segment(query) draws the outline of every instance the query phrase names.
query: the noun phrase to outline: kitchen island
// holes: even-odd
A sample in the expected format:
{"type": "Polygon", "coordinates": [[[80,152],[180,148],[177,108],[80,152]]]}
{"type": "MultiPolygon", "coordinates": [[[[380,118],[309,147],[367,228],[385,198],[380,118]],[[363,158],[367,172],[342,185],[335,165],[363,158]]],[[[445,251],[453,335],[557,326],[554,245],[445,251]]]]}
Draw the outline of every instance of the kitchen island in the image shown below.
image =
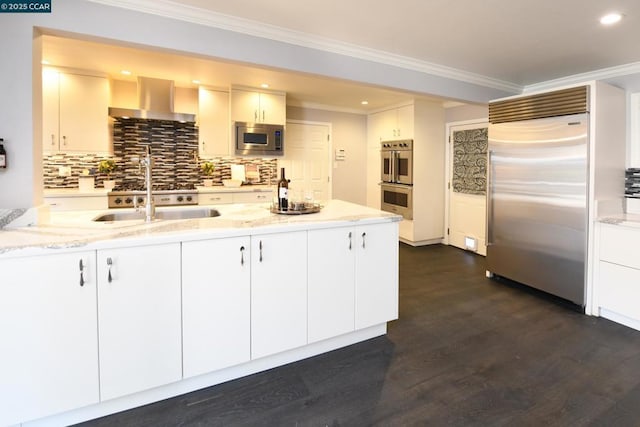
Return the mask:
{"type": "Polygon", "coordinates": [[[179,220],[96,222],[92,220],[105,211],[52,212],[50,223],[0,231],[0,271],[4,272],[0,291],[0,330],[2,334],[0,376],[0,425],[32,421],[32,425],[70,424],[160,400],[316,355],[386,333],[386,323],[398,317],[398,216],[333,199],[320,212],[307,215],[275,215],[266,204],[218,205],[219,217],[179,220]]]}

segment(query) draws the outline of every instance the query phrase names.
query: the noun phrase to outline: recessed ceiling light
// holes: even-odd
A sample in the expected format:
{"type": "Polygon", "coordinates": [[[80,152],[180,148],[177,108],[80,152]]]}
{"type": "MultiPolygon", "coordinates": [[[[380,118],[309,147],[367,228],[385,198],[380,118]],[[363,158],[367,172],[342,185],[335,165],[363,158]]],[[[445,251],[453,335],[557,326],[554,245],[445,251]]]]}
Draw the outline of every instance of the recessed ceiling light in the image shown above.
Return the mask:
{"type": "Polygon", "coordinates": [[[50,65],[50,62],[46,60],[42,60],[41,63],[43,65],[50,65]]]}
{"type": "Polygon", "coordinates": [[[361,105],[368,105],[368,101],[364,100],[362,102],[361,100],[361,105]]]}
{"type": "Polygon", "coordinates": [[[611,25],[619,22],[622,18],[624,16],[619,13],[608,13],[610,14],[605,15],[600,18],[600,23],[604,25],[611,25]]]}
{"type": "Polygon", "coordinates": [[[267,89],[265,88],[269,88],[269,84],[264,83],[260,85],[262,86],[260,87],[267,89]]]}
{"type": "Polygon", "coordinates": [[[200,80],[195,79],[191,81],[193,82],[191,83],[195,84],[199,84],[201,83],[200,80]]]}
{"type": "Polygon", "coordinates": [[[124,75],[130,75],[132,74],[131,71],[127,70],[121,70],[121,74],[124,75]]]}

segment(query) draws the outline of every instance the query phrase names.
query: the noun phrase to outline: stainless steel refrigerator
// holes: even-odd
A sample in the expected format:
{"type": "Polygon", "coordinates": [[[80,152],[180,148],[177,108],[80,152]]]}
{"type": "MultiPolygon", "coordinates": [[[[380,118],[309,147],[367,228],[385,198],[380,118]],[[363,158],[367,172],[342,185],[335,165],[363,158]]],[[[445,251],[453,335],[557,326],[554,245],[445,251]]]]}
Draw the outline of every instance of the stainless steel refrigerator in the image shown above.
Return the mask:
{"type": "Polygon", "coordinates": [[[487,213],[487,268],[489,272],[530,286],[558,296],[581,306],[585,304],[587,229],[589,126],[589,113],[575,114],[491,124],[489,130],[487,213]]]}

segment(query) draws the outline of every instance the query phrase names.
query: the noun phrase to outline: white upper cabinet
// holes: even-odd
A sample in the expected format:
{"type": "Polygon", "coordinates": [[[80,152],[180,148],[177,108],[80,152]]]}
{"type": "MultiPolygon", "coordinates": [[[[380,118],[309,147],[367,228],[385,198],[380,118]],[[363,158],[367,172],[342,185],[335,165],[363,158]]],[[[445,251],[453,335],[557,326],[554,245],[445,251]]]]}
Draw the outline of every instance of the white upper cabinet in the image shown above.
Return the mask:
{"type": "Polygon", "coordinates": [[[109,83],[107,79],[102,77],[64,73],[46,68],[43,72],[43,151],[52,151],[111,152],[108,121],[109,91],[109,83]]]}
{"type": "Polygon", "coordinates": [[[260,91],[243,88],[233,88],[231,92],[231,122],[237,122],[260,123],[285,125],[286,119],[286,97],[284,93],[260,91]]]}
{"type": "Polygon", "coordinates": [[[369,127],[369,132],[373,134],[372,140],[377,142],[389,140],[406,139],[412,139],[414,134],[414,109],[412,104],[400,107],[391,109],[371,114],[369,117],[370,122],[369,127]]]}
{"type": "Polygon", "coordinates": [[[224,91],[202,88],[200,87],[198,101],[198,121],[199,143],[199,152],[201,156],[226,156],[230,154],[229,137],[230,130],[229,113],[229,93],[224,91]]]}

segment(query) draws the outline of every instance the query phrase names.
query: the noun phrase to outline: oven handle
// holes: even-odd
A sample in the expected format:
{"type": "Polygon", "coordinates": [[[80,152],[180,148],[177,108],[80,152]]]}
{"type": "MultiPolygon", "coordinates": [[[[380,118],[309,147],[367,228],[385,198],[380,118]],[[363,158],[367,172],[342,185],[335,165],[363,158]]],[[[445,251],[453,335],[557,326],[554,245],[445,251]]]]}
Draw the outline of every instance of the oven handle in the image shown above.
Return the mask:
{"type": "Polygon", "coordinates": [[[393,151],[390,151],[390,181],[393,182],[397,182],[396,171],[396,151],[391,150],[393,151]]]}

